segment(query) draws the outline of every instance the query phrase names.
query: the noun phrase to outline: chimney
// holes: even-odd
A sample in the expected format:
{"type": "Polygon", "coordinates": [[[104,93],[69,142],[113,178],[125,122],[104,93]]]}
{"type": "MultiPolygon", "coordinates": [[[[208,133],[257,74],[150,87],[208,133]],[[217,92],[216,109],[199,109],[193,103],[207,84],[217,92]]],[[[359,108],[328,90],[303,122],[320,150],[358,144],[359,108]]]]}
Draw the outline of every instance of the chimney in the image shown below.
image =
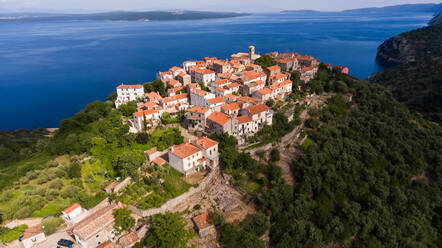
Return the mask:
{"type": "Polygon", "coordinates": [[[201,144],[202,147],[204,147],[204,141],[202,141],[201,144]]]}

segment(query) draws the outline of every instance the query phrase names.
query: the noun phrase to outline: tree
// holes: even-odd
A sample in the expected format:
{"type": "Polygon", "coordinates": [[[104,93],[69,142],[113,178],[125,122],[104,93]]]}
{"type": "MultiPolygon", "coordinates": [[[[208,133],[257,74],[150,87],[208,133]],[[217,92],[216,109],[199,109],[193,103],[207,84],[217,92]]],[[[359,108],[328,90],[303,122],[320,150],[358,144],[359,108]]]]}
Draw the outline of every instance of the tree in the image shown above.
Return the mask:
{"type": "Polygon", "coordinates": [[[262,55],[261,57],[256,60],[255,59],[255,64],[259,65],[263,68],[266,68],[277,64],[277,62],[271,56],[267,55],[262,55]]]}
{"type": "Polygon", "coordinates": [[[135,141],[139,144],[147,144],[149,140],[149,134],[146,132],[141,132],[139,133],[138,133],[135,139],[135,141]]]}
{"type": "Polygon", "coordinates": [[[44,235],[49,235],[56,232],[57,228],[63,223],[64,223],[63,219],[62,219],[58,217],[53,217],[45,219],[41,222],[41,226],[40,224],[42,231],[46,234],[44,235]]]}
{"type": "Polygon", "coordinates": [[[131,176],[135,176],[139,167],[140,167],[145,160],[145,158],[142,153],[141,153],[137,151],[124,151],[123,153],[117,156],[113,159],[113,163],[115,166],[115,168],[119,175],[124,177],[131,176]]]}
{"type": "Polygon", "coordinates": [[[168,213],[162,214],[153,215],[152,226],[147,235],[146,242],[146,246],[154,248],[183,248],[187,247],[187,243],[191,236],[191,233],[185,229],[186,224],[184,220],[179,213],[168,213]]]}
{"type": "Polygon", "coordinates": [[[270,153],[270,161],[275,162],[279,161],[280,159],[280,153],[278,149],[272,149],[270,153]]]}
{"type": "Polygon", "coordinates": [[[115,220],[114,227],[118,235],[129,229],[135,225],[135,220],[131,215],[132,211],[130,210],[126,207],[122,208],[114,209],[113,214],[115,220]]]}
{"type": "Polygon", "coordinates": [[[270,228],[270,223],[269,218],[262,213],[257,213],[252,215],[248,215],[240,224],[244,231],[246,231],[254,234],[260,237],[270,228]]]}
{"type": "Polygon", "coordinates": [[[137,103],[135,101],[131,101],[124,104],[120,105],[118,109],[124,116],[129,117],[133,115],[133,113],[137,111],[137,103]]]}
{"type": "Polygon", "coordinates": [[[163,97],[167,96],[167,94],[164,83],[160,80],[157,79],[152,82],[149,82],[144,84],[144,88],[145,92],[149,93],[150,92],[157,92],[163,97]]]}

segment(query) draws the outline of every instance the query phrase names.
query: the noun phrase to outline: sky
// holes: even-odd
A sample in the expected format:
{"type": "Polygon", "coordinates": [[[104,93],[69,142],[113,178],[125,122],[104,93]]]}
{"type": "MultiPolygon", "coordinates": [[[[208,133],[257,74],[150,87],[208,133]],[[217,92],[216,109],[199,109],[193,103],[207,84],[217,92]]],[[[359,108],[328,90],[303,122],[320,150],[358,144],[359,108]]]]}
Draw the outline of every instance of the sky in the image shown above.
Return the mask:
{"type": "Polygon", "coordinates": [[[371,7],[379,7],[393,5],[415,3],[440,3],[442,0],[425,0],[421,1],[417,0],[412,1],[402,0],[307,0],[0,0],[0,9],[45,9],[64,10],[68,9],[73,10],[94,10],[98,11],[113,10],[167,10],[176,9],[197,10],[220,11],[264,12],[277,11],[291,9],[289,10],[310,9],[324,11],[332,11],[348,9],[371,7]]]}

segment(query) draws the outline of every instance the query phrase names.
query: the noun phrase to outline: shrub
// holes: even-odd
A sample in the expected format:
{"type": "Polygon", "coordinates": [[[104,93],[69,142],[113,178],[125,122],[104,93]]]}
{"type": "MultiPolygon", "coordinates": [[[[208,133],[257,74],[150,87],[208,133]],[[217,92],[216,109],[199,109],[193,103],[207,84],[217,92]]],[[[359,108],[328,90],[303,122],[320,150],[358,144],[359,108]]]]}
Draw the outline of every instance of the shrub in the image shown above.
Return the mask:
{"type": "Polygon", "coordinates": [[[41,184],[45,183],[49,181],[49,178],[47,174],[46,173],[42,173],[38,176],[37,181],[38,182],[36,183],[41,184]]]}
{"type": "Polygon", "coordinates": [[[270,161],[275,162],[279,161],[280,159],[280,154],[279,150],[275,149],[272,149],[270,153],[270,161]]]}
{"type": "Polygon", "coordinates": [[[41,228],[45,235],[48,235],[56,232],[57,228],[62,224],[65,222],[60,218],[58,217],[51,217],[53,218],[44,219],[41,224],[41,228]]]}
{"type": "Polygon", "coordinates": [[[18,210],[15,214],[15,218],[20,219],[26,218],[30,216],[31,212],[30,208],[27,206],[24,207],[18,210]]]}
{"type": "Polygon", "coordinates": [[[196,204],[193,208],[194,210],[198,210],[202,208],[201,207],[199,204],[196,204]]]}
{"type": "Polygon", "coordinates": [[[76,186],[72,185],[67,186],[61,193],[61,196],[64,198],[70,198],[76,195],[77,195],[80,190],[80,188],[76,186]]]}
{"type": "Polygon", "coordinates": [[[57,197],[59,193],[59,191],[55,189],[49,189],[46,191],[46,195],[45,195],[47,200],[51,201],[57,197]]]}
{"type": "Polygon", "coordinates": [[[52,189],[61,190],[59,189],[63,188],[64,184],[63,180],[62,180],[58,178],[54,180],[49,183],[49,188],[52,189]]]}
{"type": "Polygon", "coordinates": [[[13,196],[13,194],[11,190],[6,190],[8,191],[4,191],[1,196],[0,201],[5,202],[5,201],[9,201],[13,196]]]}

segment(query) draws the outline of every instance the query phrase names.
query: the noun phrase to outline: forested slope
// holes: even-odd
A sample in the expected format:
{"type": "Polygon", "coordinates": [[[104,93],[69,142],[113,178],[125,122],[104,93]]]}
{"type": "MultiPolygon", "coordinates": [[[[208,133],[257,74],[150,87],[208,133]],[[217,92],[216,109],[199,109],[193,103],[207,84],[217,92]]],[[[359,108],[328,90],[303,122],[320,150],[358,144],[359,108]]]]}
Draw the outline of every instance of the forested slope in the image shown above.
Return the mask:
{"type": "MultiPolygon", "coordinates": [[[[294,187],[284,184],[279,167],[275,166],[270,161],[268,165],[260,165],[246,154],[236,156],[226,144],[233,143],[221,139],[220,151],[229,151],[228,166],[238,171],[248,168],[249,177],[261,186],[251,194],[259,210],[271,219],[270,242],[272,247],[319,247],[333,244],[348,247],[437,247],[440,243],[441,185],[441,162],[442,132],[439,126],[415,119],[406,108],[395,100],[384,87],[344,75],[331,73],[315,88],[318,93],[327,89],[337,91],[337,95],[329,100],[327,109],[312,111],[314,127],[307,130],[309,145],[297,146],[304,154],[292,161],[292,171],[296,182],[294,187]],[[353,103],[347,103],[340,93],[353,93],[353,103]],[[268,180],[259,177],[260,173],[268,180]]],[[[219,228],[221,241],[227,247],[240,247],[249,236],[249,231],[240,231],[222,226],[219,228]],[[235,237],[226,240],[225,237],[235,237]]],[[[255,242],[254,247],[264,247],[263,243],[255,242]]],[[[234,178],[238,179],[246,175],[242,173],[234,178]]]]}

